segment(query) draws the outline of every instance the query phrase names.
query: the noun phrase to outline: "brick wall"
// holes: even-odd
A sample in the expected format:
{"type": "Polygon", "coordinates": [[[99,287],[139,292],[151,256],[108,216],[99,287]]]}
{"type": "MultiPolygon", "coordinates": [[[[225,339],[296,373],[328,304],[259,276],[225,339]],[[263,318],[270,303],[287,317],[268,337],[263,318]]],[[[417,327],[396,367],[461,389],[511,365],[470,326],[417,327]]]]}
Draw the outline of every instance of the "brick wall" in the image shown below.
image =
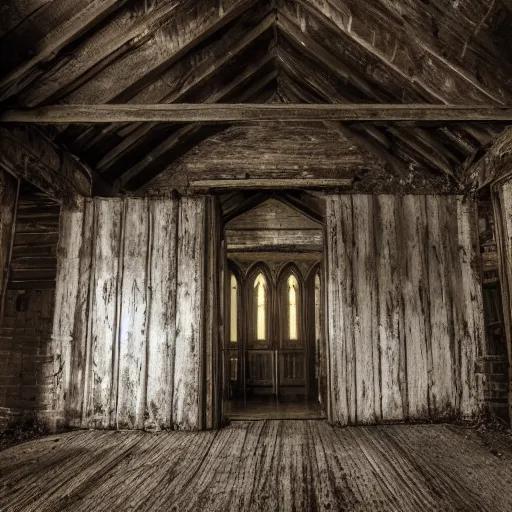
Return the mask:
{"type": "Polygon", "coordinates": [[[51,405],[51,375],[53,368],[50,350],[53,319],[59,215],[60,207],[25,184],[20,190],[15,226],[13,246],[3,307],[3,318],[0,328],[0,429],[40,417],[44,418],[51,405]]]}

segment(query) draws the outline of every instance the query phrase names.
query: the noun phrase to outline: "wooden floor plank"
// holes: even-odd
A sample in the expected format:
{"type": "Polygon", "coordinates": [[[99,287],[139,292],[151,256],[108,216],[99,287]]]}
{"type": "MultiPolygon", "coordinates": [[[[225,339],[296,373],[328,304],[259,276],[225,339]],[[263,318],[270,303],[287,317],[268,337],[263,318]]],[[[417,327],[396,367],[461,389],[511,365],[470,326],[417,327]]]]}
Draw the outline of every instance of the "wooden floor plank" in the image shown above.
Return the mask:
{"type": "Polygon", "coordinates": [[[267,420],[236,422],[219,431],[196,432],[80,431],[50,436],[15,446],[0,452],[0,511],[99,511],[134,510],[191,512],[196,511],[377,511],[442,511],[453,510],[498,512],[512,510],[512,443],[503,442],[503,448],[493,452],[473,430],[459,426],[437,425],[384,425],[372,427],[335,428],[320,420],[267,420]]]}

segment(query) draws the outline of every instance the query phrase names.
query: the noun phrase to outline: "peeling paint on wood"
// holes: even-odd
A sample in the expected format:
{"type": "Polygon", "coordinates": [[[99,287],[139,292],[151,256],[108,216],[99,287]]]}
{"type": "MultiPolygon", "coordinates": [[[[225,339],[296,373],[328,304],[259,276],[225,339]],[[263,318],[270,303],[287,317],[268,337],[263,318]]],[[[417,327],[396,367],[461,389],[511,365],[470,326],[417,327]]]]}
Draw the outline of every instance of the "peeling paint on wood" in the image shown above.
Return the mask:
{"type": "Polygon", "coordinates": [[[477,257],[475,203],[461,196],[331,196],[327,196],[326,283],[330,362],[331,420],[343,424],[404,420],[437,420],[456,417],[471,418],[477,415],[482,406],[480,377],[475,372],[475,363],[482,350],[483,336],[482,295],[479,270],[475,263],[477,257]]]}

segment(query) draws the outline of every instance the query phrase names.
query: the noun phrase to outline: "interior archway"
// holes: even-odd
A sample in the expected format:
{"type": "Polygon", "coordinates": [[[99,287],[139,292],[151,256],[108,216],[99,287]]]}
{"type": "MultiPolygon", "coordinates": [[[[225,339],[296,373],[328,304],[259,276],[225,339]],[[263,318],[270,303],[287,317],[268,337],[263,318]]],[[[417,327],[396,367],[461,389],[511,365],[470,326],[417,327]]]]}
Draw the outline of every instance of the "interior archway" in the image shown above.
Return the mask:
{"type": "Polygon", "coordinates": [[[224,304],[227,320],[222,349],[223,357],[223,377],[222,381],[223,415],[231,419],[290,418],[311,418],[326,417],[324,408],[326,384],[320,384],[326,377],[326,370],[319,368],[325,364],[325,349],[320,347],[324,340],[319,312],[322,308],[319,276],[315,284],[315,277],[321,274],[323,254],[323,222],[316,198],[302,208],[297,194],[256,192],[252,194],[239,194],[236,202],[232,197],[224,201],[224,236],[228,271],[225,280],[224,304]]]}

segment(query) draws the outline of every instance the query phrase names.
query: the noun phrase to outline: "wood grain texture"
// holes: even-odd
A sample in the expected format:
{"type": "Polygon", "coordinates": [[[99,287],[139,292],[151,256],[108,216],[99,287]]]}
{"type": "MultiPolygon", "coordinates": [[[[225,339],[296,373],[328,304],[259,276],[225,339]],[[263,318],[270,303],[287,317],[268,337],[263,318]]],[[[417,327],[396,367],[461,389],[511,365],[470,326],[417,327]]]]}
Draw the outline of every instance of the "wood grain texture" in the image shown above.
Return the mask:
{"type": "Polygon", "coordinates": [[[156,122],[221,123],[274,122],[278,121],[295,122],[326,121],[361,122],[365,121],[431,123],[439,123],[472,121],[487,122],[512,122],[512,108],[506,106],[474,105],[372,104],[286,104],[282,103],[270,104],[231,104],[227,103],[207,104],[182,103],[178,104],[78,104],[52,105],[21,110],[5,109],[0,115],[0,123],[77,124],[156,122]]]}
{"type": "Polygon", "coordinates": [[[147,408],[148,417],[145,423],[145,428],[172,428],[172,408],[174,388],[174,361],[175,357],[176,321],[177,244],[178,204],[177,200],[161,199],[150,200],[151,249],[149,313],[147,341],[148,345],[147,408]]]}
{"type": "Polygon", "coordinates": [[[217,337],[213,333],[218,323],[216,265],[210,261],[208,285],[205,280],[206,241],[214,242],[205,227],[207,197],[177,199],[170,197],[157,199],[89,199],[78,213],[65,211],[61,225],[61,259],[58,275],[58,309],[55,316],[53,357],[66,364],[56,372],[55,395],[59,401],[53,407],[58,411],[67,410],[66,421],[70,426],[141,429],[200,429],[203,425],[203,375],[205,340],[205,312],[203,308],[208,293],[209,303],[208,317],[211,361],[210,376],[207,382],[210,426],[221,420],[216,412],[216,396],[213,391],[219,376],[213,362],[217,337]],[[60,345],[70,348],[64,356],[60,345]]]}
{"type": "Polygon", "coordinates": [[[436,420],[457,417],[474,418],[483,406],[481,376],[476,373],[475,365],[482,352],[483,326],[481,307],[482,296],[476,239],[477,235],[473,202],[460,196],[353,196],[327,196],[326,281],[330,363],[331,420],[342,424],[413,420],[436,420]]]}
{"type": "Polygon", "coordinates": [[[165,432],[157,433],[78,431],[44,437],[15,446],[3,452],[0,461],[0,507],[13,512],[48,512],[56,510],[71,512],[126,510],[167,511],[172,506],[183,512],[255,512],[273,510],[304,512],[317,511],[365,511],[414,510],[425,512],[436,510],[464,510],[470,512],[498,512],[512,509],[512,495],[509,483],[511,450],[508,437],[503,433],[493,440],[492,447],[501,453],[501,457],[496,457],[474,429],[450,425],[391,425],[336,429],[324,421],[252,421],[233,423],[222,430],[203,432],[165,432]]]}
{"type": "Polygon", "coordinates": [[[115,417],[117,376],[115,369],[119,338],[118,328],[119,261],[121,252],[122,232],[122,200],[95,199],[93,255],[91,282],[91,308],[89,314],[88,352],[86,356],[88,364],[85,395],[86,399],[83,422],[84,426],[107,428],[112,426],[115,417]]]}
{"type": "Polygon", "coordinates": [[[180,201],[177,259],[177,302],[179,306],[176,313],[176,350],[174,374],[173,423],[175,428],[182,430],[200,429],[202,420],[201,383],[204,360],[202,345],[204,324],[205,232],[205,211],[206,207],[204,198],[183,197],[180,201]]]}
{"type": "Polygon", "coordinates": [[[61,423],[65,423],[66,393],[70,390],[74,369],[72,365],[73,357],[73,347],[76,342],[73,335],[79,288],[80,254],[83,237],[76,235],[81,232],[84,221],[84,201],[82,197],[77,206],[68,207],[64,206],[61,212],[59,245],[58,246],[57,276],[55,291],[55,311],[52,338],[53,372],[53,398],[54,402],[52,407],[61,423]]]}
{"type": "Polygon", "coordinates": [[[143,428],[146,402],[147,366],[148,287],[149,225],[148,204],[146,199],[133,199],[124,203],[123,220],[124,224],[123,237],[123,248],[121,266],[120,306],[119,335],[119,370],[117,396],[117,406],[116,427],[121,428],[143,428]]]}

